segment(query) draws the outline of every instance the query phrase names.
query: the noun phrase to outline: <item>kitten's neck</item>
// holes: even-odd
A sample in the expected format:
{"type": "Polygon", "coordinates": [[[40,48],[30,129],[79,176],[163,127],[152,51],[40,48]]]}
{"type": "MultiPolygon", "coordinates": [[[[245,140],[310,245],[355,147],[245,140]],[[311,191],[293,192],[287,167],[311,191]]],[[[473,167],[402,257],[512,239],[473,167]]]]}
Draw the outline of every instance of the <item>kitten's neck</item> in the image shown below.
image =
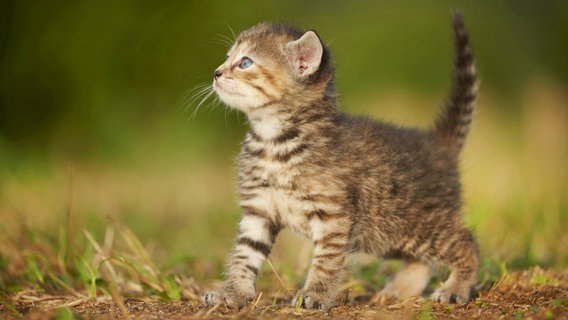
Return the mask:
{"type": "Polygon", "coordinates": [[[273,140],[281,134],[287,128],[286,122],[279,118],[274,116],[264,116],[266,117],[253,118],[249,118],[251,129],[260,139],[266,141],[273,140]]]}
{"type": "Polygon", "coordinates": [[[300,131],[312,131],[320,129],[330,125],[339,116],[339,112],[335,104],[335,97],[324,97],[322,99],[304,107],[296,106],[279,106],[261,114],[249,115],[249,120],[251,129],[261,140],[270,141],[280,137],[283,133],[293,129],[300,131]]]}

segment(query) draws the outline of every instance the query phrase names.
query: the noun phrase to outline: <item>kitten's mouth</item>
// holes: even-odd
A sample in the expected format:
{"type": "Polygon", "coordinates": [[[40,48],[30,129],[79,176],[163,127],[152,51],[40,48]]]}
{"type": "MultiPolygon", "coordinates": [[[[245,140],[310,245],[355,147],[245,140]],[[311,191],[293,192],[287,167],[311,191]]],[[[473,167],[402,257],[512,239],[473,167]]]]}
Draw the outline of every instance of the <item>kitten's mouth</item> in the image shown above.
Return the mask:
{"type": "Polygon", "coordinates": [[[216,80],[213,84],[213,88],[217,95],[220,99],[222,101],[229,106],[233,108],[240,109],[239,106],[240,105],[239,101],[241,100],[246,96],[237,91],[230,90],[231,86],[216,80]]]}
{"type": "Polygon", "coordinates": [[[225,94],[229,94],[229,93],[216,79],[213,83],[213,88],[218,95],[225,94]]]}
{"type": "Polygon", "coordinates": [[[229,93],[223,86],[220,82],[219,80],[214,80],[213,83],[213,88],[214,88],[216,92],[222,91],[228,93],[229,93]]]}
{"type": "Polygon", "coordinates": [[[226,83],[224,86],[221,82],[222,81],[215,80],[213,83],[213,87],[216,92],[220,95],[223,94],[233,96],[245,96],[237,91],[228,90],[226,83]]]}

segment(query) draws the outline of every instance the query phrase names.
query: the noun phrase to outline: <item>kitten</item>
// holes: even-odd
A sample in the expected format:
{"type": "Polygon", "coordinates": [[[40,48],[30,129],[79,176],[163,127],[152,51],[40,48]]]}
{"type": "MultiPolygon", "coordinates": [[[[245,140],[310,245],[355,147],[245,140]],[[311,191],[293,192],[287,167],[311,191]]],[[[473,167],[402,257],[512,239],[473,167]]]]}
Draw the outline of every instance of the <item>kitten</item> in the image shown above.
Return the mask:
{"type": "Polygon", "coordinates": [[[284,24],[260,24],[241,33],[228,53],[227,59],[214,73],[213,87],[222,101],[247,115],[250,125],[239,159],[239,186],[242,214],[235,246],[227,264],[226,277],[223,287],[205,294],[202,299],[208,305],[225,304],[231,307],[243,307],[255,297],[255,281],[262,263],[266,259],[281,228],[287,227],[310,238],[314,244],[313,260],[304,287],[298,291],[292,303],[301,303],[303,307],[326,310],[336,305],[336,292],[341,281],[347,255],[356,252],[364,252],[382,257],[403,259],[407,262],[381,294],[402,299],[421,294],[429,281],[431,264],[447,265],[452,269],[449,279],[433,293],[433,300],[449,303],[466,303],[471,297],[471,291],[477,279],[478,263],[478,248],[473,233],[461,226],[460,213],[462,203],[458,170],[458,156],[471,123],[476,91],[476,73],[472,53],[461,15],[458,11],[453,17],[456,56],[453,86],[448,103],[431,130],[405,128],[360,117],[349,116],[338,111],[334,79],[334,69],[328,49],[313,31],[304,32],[284,24]]]}

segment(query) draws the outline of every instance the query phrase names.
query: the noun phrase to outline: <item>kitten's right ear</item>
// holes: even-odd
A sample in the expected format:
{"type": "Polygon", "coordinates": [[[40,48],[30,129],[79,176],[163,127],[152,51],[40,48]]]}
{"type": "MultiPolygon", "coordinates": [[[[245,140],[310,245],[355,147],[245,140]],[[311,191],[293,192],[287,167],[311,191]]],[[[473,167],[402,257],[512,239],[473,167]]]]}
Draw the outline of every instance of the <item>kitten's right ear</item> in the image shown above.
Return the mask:
{"type": "Polygon", "coordinates": [[[294,68],[294,72],[298,78],[305,79],[316,71],[319,67],[321,62],[323,51],[323,46],[318,36],[312,31],[308,31],[300,38],[298,40],[292,41],[286,44],[286,50],[294,68]]]}

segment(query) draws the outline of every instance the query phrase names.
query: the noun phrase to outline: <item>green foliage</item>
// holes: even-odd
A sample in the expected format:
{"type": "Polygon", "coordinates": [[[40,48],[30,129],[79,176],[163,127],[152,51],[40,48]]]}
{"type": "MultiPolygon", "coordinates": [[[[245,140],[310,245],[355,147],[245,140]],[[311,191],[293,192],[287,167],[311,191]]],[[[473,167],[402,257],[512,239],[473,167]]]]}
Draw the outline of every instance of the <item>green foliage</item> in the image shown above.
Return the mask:
{"type": "Polygon", "coordinates": [[[435,320],[436,318],[433,312],[432,311],[432,301],[430,300],[426,300],[423,304],[420,310],[416,319],[419,320],[435,320]]]}
{"type": "Polygon", "coordinates": [[[97,277],[99,269],[100,263],[94,271],[90,266],[89,263],[82,259],[81,258],[81,263],[83,267],[79,269],[80,276],[85,280],[85,285],[88,289],[90,299],[94,301],[97,296],[97,277]]]}
{"type": "Polygon", "coordinates": [[[280,294],[282,290],[283,289],[279,288],[275,295],[273,299],[272,306],[276,306],[277,304],[277,302],[280,296],[280,294]]]}
{"type": "Polygon", "coordinates": [[[28,277],[32,280],[37,280],[40,284],[44,284],[44,278],[43,273],[40,269],[40,261],[38,261],[46,258],[42,256],[33,255],[26,258],[26,268],[28,275],[28,277]]]}
{"type": "Polygon", "coordinates": [[[59,320],[71,320],[76,319],[76,315],[75,314],[70,308],[64,307],[65,308],[60,308],[57,310],[56,319],[59,320]]]}
{"type": "Polygon", "coordinates": [[[550,305],[553,306],[564,306],[568,307],[568,298],[562,298],[560,299],[556,299],[552,301],[551,301],[550,305]]]}
{"type": "MultiPolygon", "coordinates": [[[[332,45],[340,72],[339,83],[343,94],[365,94],[378,88],[417,90],[444,92],[447,86],[451,48],[448,13],[459,6],[464,11],[482,67],[485,89],[517,95],[522,80],[539,71],[564,80],[568,71],[565,58],[568,48],[564,43],[567,28],[553,25],[550,21],[562,21],[567,3],[559,0],[544,5],[521,1],[510,4],[503,1],[480,1],[475,3],[444,1],[427,5],[417,0],[395,4],[361,1],[307,4],[297,0],[278,5],[255,2],[232,3],[171,1],[158,6],[132,2],[107,4],[37,3],[30,7],[16,1],[7,9],[0,39],[5,50],[0,58],[0,148],[3,160],[19,162],[19,156],[37,156],[43,154],[83,161],[101,158],[107,160],[128,157],[136,140],[145,140],[169,127],[172,134],[158,138],[178,146],[183,140],[189,148],[203,137],[217,146],[240,130],[234,121],[222,121],[223,115],[199,115],[195,132],[183,120],[183,107],[179,102],[184,92],[198,84],[210,81],[211,72],[223,59],[228,45],[218,43],[219,37],[228,36],[262,20],[288,21],[306,28],[315,27],[332,45]]],[[[508,111],[517,112],[511,103],[508,111]]]]}
{"type": "Polygon", "coordinates": [[[554,319],[556,318],[555,314],[550,310],[549,309],[545,310],[545,318],[548,319],[554,319]]]}
{"type": "Polygon", "coordinates": [[[304,303],[303,301],[303,297],[302,296],[298,296],[296,301],[295,308],[297,309],[301,309],[304,303]]]}
{"type": "Polygon", "coordinates": [[[480,308],[482,308],[486,306],[485,301],[484,301],[481,299],[477,299],[476,301],[475,299],[475,304],[480,308]]]}
{"type": "MultiPolygon", "coordinates": [[[[366,287],[372,291],[384,287],[390,277],[392,277],[401,264],[399,261],[389,261],[375,260],[368,263],[358,264],[354,266],[353,277],[361,282],[366,287]]],[[[366,291],[365,288],[359,288],[356,286],[352,289],[362,291],[366,291]]]]}
{"type": "Polygon", "coordinates": [[[531,280],[532,283],[535,283],[541,285],[549,284],[553,284],[557,281],[555,281],[551,279],[547,276],[542,274],[536,274],[531,280]]]}
{"type": "Polygon", "coordinates": [[[10,298],[3,292],[1,292],[0,295],[0,302],[10,313],[18,318],[23,318],[23,316],[16,307],[10,298]]]}

